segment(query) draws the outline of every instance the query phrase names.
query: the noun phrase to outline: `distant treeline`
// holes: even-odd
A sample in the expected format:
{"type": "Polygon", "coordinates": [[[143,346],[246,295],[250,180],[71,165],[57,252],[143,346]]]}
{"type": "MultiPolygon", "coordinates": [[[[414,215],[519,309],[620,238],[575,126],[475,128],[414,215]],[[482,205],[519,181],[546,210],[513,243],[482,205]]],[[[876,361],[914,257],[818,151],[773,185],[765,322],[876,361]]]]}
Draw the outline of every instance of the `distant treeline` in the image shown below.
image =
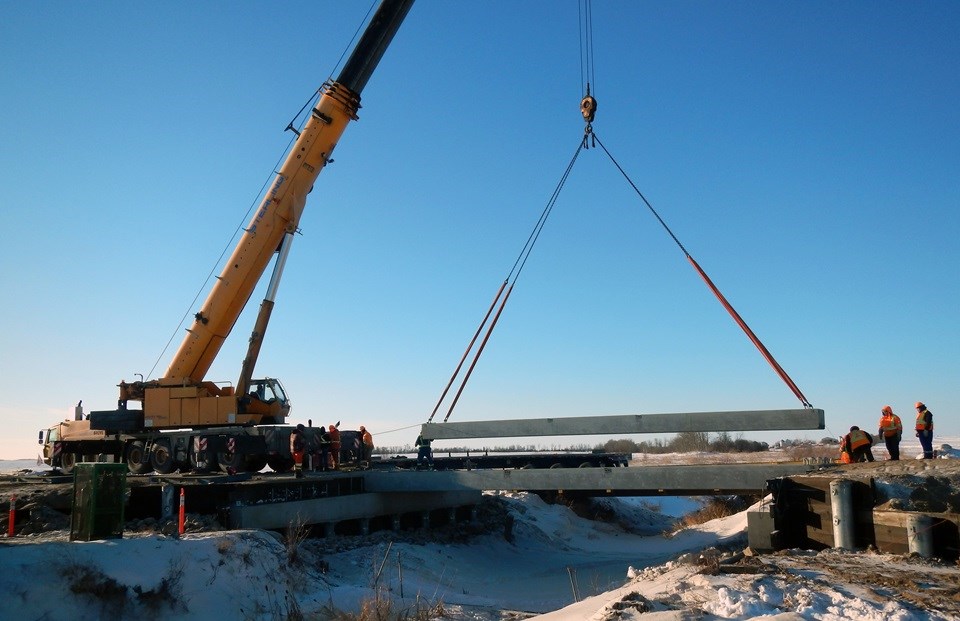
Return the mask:
{"type": "MultiPolygon", "coordinates": [[[[681,432],[671,439],[665,440],[660,439],[638,442],[628,439],[612,439],[598,445],[579,444],[564,447],[554,446],[548,449],[540,448],[534,445],[514,445],[485,448],[449,447],[435,447],[435,454],[440,455],[446,453],[462,453],[481,454],[486,451],[493,453],[529,453],[543,451],[630,453],[648,453],[652,454],[702,452],[732,453],[761,452],[769,450],[770,446],[765,442],[747,440],[740,437],[734,438],[727,431],[711,435],[706,432],[681,432]]],[[[382,454],[391,454],[416,452],[411,446],[377,448],[376,452],[382,454]]]]}
{"type": "Polygon", "coordinates": [[[619,453],[648,453],[652,454],[673,453],[704,452],[730,453],[763,452],[770,448],[767,443],[731,437],[729,433],[723,432],[716,434],[711,440],[711,434],[704,432],[681,432],[671,439],[667,440],[657,439],[650,441],[637,442],[627,439],[609,440],[600,447],[606,452],[619,453]]]}

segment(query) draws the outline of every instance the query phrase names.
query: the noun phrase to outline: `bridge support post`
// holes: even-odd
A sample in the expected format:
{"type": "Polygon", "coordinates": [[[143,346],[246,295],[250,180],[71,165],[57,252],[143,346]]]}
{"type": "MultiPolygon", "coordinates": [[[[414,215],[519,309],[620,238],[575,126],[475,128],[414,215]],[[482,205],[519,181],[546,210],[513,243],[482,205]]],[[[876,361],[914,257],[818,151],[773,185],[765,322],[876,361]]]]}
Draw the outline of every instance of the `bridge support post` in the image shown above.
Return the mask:
{"type": "Polygon", "coordinates": [[[161,521],[172,519],[174,514],[174,509],[176,502],[176,487],[170,483],[163,483],[161,487],[161,521]]]}
{"type": "Polygon", "coordinates": [[[422,527],[426,529],[430,527],[430,511],[424,511],[421,515],[421,521],[422,527]]]}
{"type": "Polygon", "coordinates": [[[853,501],[852,494],[853,482],[845,479],[830,481],[829,486],[830,490],[832,517],[833,515],[833,525],[834,547],[849,550],[854,550],[854,534],[855,536],[853,501]]]}
{"type": "Polygon", "coordinates": [[[452,507],[448,509],[449,524],[456,524],[457,520],[457,513],[458,507],[452,507]]]}
{"type": "Polygon", "coordinates": [[[370,518],[360,518],[359,522],[360,530],[361,534],[365,536],[370,534],[370,518]]]}
{"type": "Polygon", "coordinates": [[[335,536],[335,522],[325,522],[323,525],[325,538],[330,538],[335,536]]]}
{"type": "Polygon", "coordinates": [[[394,514],[392,517],[392,531],[399,532],[401,528],[401,516],[398,514],[394,514]]]}
{"type": "Polygon", "coordinates": [[[478,509],[479,509],[478,505],[472,505],[470,508],[470,522],[475,524],[478,520],[478,509]]]}
{"type": "Polygon", "coordinates": [[[907,531],[909,552],[917,554],[923,558],[930,558],[934,556],[933,551],[933,538],[932,534],[933,518],[928,515],[916,515],[912,514],[908,516],[907,531]]]}

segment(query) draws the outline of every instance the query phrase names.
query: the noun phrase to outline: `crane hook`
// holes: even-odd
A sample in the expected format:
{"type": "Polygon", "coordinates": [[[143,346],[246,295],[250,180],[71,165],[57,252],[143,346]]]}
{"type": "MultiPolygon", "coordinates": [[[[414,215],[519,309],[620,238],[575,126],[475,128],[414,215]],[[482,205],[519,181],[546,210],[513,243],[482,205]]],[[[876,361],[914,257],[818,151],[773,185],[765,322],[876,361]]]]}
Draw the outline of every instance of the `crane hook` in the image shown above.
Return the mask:
{"type": "MultiPolygon", "coordinates": [[[[588,83],[586,96],[581,100],[580,107],[581,112],[586,124],[583,144],[584,148],[589,148],[588,142],[588,138],[593,138],[592,133],[592,122],[594,121],[597,108],[597,101],[590,93],[590,88],[588,83]]],[[[595,139],[591,141],[595,147],[595,139]]]]}

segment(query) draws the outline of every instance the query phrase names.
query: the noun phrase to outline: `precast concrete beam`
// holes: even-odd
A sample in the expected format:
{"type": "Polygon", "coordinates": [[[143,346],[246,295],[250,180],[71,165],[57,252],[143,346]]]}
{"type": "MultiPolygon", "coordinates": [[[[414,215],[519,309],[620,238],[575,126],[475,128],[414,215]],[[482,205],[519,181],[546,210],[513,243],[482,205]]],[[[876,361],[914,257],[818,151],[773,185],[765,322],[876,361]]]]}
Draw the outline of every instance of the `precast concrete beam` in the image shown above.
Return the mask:
{"type": "Polygon", "coordinates": [[[403,493],[462,490],[495,491],[555,491],[580,492],[603,495],[649,496],[666,495],[698,495],[756,493],[763,491],[769,479],[808,473],[814,466],[797,463],[778,464],[772,463],[755,464],[728,464],[599,468],[477,470],[469,471],[372,471],[366,474],[366,490],[385,493],[403,493]]]}
{"type": "Polygon", "coordinates": [[[562,436],[573,435],[600,435],[636,433],[726,432],[825,429],[824,411],[820,409],[804,408],[797,409],[621,415],[455,422],[435,423],[423,423],[420,434],[425,438],[434,440],[509,437],[562,436]]]}
{"type": "Polygon", "coordinates": [[[385,515],[430,511],[479,503],[481,499],[481,492],[461,486],[452,490],[432,490],[423,493],[387,494],[374,492],[307,500],[230,506],[230,528],[240,528],[280,529],[292,525],[329,523],[357,519],[369,519],[385,515]]]}

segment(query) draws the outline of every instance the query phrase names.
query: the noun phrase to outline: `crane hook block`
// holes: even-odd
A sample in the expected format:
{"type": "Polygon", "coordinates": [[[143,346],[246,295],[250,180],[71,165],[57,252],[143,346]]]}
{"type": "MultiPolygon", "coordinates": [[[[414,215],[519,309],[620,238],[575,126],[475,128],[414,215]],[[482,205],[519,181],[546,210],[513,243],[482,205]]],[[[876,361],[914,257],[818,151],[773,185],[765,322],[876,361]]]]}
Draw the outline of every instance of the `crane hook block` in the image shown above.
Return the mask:
{"type": "Polygon", "coordinates": [[[594,120],[597,108],[597,101],[593,96],[587,95],[582,100],[580,106],[581,112],[586,123],[592,123],[594,120]]]}

